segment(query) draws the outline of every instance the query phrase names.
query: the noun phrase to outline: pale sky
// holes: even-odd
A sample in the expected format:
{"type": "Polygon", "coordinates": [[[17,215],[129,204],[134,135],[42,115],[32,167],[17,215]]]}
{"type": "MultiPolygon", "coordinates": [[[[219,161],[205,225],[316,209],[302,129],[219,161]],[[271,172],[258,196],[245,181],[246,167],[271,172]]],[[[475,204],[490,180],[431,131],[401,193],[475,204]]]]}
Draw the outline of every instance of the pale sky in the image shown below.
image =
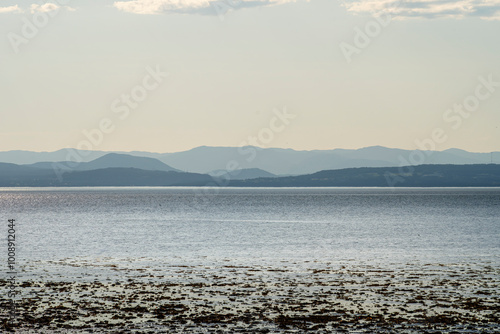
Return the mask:
{"type": "Polygon", "coordinates": [[[123,0],[51,0],[45,3],[26,0],[0,0],[0,151],[17,150],[51,151],[69,147],[84,148],[86,141],[96,150],[175,152],[199,146],[237,146],[250,143],[247,138],[254,135],[257,146],[302,149],[358,148],[376,145],[415,150],[417,140],[433,141],[436,149],[459,148],[477,152],[500,151],[500,0],[431,1],[427,0],[396,1],[278,0],[123,0]],[[275,119],[277,110],[296,116],[285,121],[275,119]],[[84,130],[94,133],[93,143],[83,134],[84,130]],[[95,134],[101,123],[107,133],[95,134]],[[439,143],[431,136],[439,128],[439,143]]]}

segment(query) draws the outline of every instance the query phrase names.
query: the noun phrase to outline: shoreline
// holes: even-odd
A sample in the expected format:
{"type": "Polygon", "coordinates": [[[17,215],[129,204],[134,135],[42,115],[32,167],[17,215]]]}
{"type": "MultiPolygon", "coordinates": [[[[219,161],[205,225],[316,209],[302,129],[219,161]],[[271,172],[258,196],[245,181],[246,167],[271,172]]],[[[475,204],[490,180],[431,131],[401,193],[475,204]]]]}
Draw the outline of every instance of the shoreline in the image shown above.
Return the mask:
{"type": "MultiPolygon", "coordinates": [[[[438,263],[389,265],[385,266],[353,263],[335,267],[327,263],[301,263],[299,267],[292,267],[286,264],[273,266],[243,265],[228,261],[211,265],[171,265],[167,271],[153,268],[129,268],[108,264],[107,269],[118,272],[116,277],[100,276],[91,281],[79,281],[73,277],[54,281],[50,276],[37,279],[20,280],[21,298],[18,302],[18,323],[8,327],[4,307],[1,316],[3,330],[14,330],[18,333],[27,333],[31,330],[41,333],[87,332],[152,333],[160,332],[267,333],[292,333],[312,331],[330,333],[397,333],[417,331],[421,333],[445,333],[449,332],[470,333],[492,332],[500,330],[500,267],[490,263],[476,264],[468,263],[442,264],[438,263]]],[[[3,296],[0,301],[3,306],[7,302],[3,296]]],[[[0,286],[5,286],[6,280],[0,280],[0,286]]]]}

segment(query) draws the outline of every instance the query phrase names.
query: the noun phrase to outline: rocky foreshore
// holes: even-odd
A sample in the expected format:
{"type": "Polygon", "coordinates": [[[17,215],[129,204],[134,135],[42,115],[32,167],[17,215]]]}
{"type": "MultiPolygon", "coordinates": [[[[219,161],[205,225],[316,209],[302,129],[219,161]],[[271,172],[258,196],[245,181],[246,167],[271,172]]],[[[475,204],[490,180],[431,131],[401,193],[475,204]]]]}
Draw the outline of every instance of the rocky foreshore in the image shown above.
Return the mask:
{"type": "MultiPolygon", "coordinates": [[[[117,272],[115,276],[104,276],[89,280],[70,278],[52,280],[50,276],[20,280],[18,284],[19,296],[16,301],[17,315],[11,320],[8,315],[10,301],[5,293],[1,298],[1,332],[32,333],[298,333],[306,332],[337,333],[500,333],[500,268],[491,264],[408,264],[385,266],[364,265],[353,263],[339,266],[306,262],[298,266],[285,263],[281,265],[243,265],[225,261],[212,266],[194,265],[169,266],[168,271],[149,268],[130,268],[114,264],[103,264],[106,269],[117,272]]],[[[0,280],[0,286],[6,291],[7,280],[0,280]]]]}

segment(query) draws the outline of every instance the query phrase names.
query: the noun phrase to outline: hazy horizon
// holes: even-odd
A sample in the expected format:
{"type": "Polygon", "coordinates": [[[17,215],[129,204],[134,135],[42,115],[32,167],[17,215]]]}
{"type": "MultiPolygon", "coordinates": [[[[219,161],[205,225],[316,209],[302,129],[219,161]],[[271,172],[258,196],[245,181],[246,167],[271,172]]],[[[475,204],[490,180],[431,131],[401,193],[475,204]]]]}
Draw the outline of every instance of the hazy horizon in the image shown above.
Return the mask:
{"type": "MultiPolygon", "coordinates": [[[[287,147],[263,147],[257,146],[249,145],[247,146],[254,147],[260,149],[278,149],[282,150],[305,151],[322,151],[345,150],[359,150],[372,148],[379,147],[389,149],[410,151],[411,149],[400,148],[398,147],[390,147],[379,145],[374,145],[356,148],[345,148],[341,147],[322,149],[298,149],[287,147]]],[[[185,150],[175,151],[159,151],[137,150],[112,150],[114,149],[104,150],[96,149],[90,151],[99,152],[119,152],[123,153],[134,152],[144,152],[156,154],[160,154],[179,153],[193,150],[199,148],[207,147],[208,148],[238,148],[238,146],[217,146],[202,145],[194,147],[185,150]]],[[[49,153],[64,150],[78,150],[77,148],[71,147],[64,147],[54,150],[40,150],[42,151],[20,149],[6,150],[0,151],[1,152],[13,152],[17,151],[22,152],[49,153]]],[[[486,151],[482,152],[478,151],[471,151],[455,147],[452,147],[444,149],[436,150],[433,151],[440,152],[451,150],[461,150],[466,151],[470,153],[500,153],[500,150],[496,151],[486,151]]],[[[414,150],[419,150],[418,148],[414,148],[414,150]]]]}
{"type": "Polygon", "coordinates": [[[256,146],[292,148],[297,150],[354,149],[378,145],[412,150],[417,148],[416,141],[433,140],[437,150],[457,148],[475,152],[500,151],[500,80],[498,32],[500,28],[500,4],[496,1],[465,0],[460,2],[399,1],[263,0],[252,1],[208,0],[176,1],[172,0],[84,1],[50,0],[43,4],[30,0],[3,0],[0,6],[0,74],[0,151],[17,150],[54,151],[64,147],[110,151],[178,152],[201,146],[240,146],[244,143],[256,146]],[[101,139],[93,130],[103,133],[101,139]]]}

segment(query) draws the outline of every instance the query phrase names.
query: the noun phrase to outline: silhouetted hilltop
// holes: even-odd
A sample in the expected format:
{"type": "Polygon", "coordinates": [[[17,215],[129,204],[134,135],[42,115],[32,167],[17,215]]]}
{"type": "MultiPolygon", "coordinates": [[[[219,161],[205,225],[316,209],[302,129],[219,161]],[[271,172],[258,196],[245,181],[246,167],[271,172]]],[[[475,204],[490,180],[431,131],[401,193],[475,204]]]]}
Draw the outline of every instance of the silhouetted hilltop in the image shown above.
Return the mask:
{"type": "Polygon", "coordinates": [[[230,180],[240,180],[260,178],[267,177],[275,177],[277,176],[264,170],[257,168],[252,168],[248,169],[240,169],[229,172],[225,170],[218,170],[210,172],[209,175],[214,176],[212,177],[217,177],[230,180]]]}
{"type": "Polygon", "coordinates": [[[31,167],[49,169],[55,168],[64,171],[70,171],[72,170],[77,171],[92,170],[108,168],[135,168],[144,170],[161,171],[179,171],[156,159],[147,157],[141,157],[124,154],[110,153],[91,161],[78,163],[65,161],[53,163],[54,162],[41,162],[25,166],[31,167]]]}
{"type": "Polygon", "coordinates": [[[61,186],[204,186],[213,181],[213,178],[205,174],[201,174],[178,172],[151,171],[133,168],[107,168],[88,171],[83,171],[64,174],[61,186]]]}
{"type": "Polygon", "coordinates": [[[21,165],[0,163],[0,187],[34,187],[57,186],[168,186],[179,185],[188,186],[195,185],[204,186],[213,181],[212,177],[204,174],[186,173],[176,170],[156,159],[144,157],[137,157],[128,155],[111,153],[90,162],[75,163],[69,162],[43,162],[30,165],[21,165]]]}
{"type": "Polygon", "coordinates": [[[393,187],[500,187],[500,164],[483,164],[481,165],[425,165],[405,167],[363,168],[353,168],[338,170],[327,170],[308,175],[274,178],[263,178],[247,180],[235,180],[230,182],[230,186],[255,187],[393,187]]]}
{"type": "Polygon", "coordinates": [[[47,185],[43,182],[51,179],[54,174],[53,172],[46,170],[19,165],[6,163],[0,163],[0,186],[29,186],[33,184],[39,184],[43,186],[47,185]]]}
{"type": "MultiPolygon", "coordinates": [[[[401,165],[420,164],[434,164],[438,165],[449,164],[461,165],[466,164],[486,164],[493,160],[494,163],[500,163],[500,152],[484,153],[475,153],[457,149],[449,149],[442,151],[423,151],[415,155],[415,151],[375,146],[358,149],[341,149],[300,151],[291,149],[271,148],[261,148],[252,146],[238,147],[214,147],[202,146],[187,151],[172,153],[156,153],[136,151],[130,152],[79,151],[72,149],[66,149],[53,152],[40,152],[18,151],[0,152],[0,162],[20,164],[31,164],[40,162],[67,161],[65,160],[88,162],[94,161],[109,153],[117,153],[132,156],[156,159],[173,168],[179,170],[206,174],[218,170],[225,170],[228,163],[236,164],[236,169],[251,169],[256,168],[264,170],[275,175],[300,175],[309,174],[324,170],[329,170],[364,167],[397,167],[401,165]],[[409,157],[424,156],[417,163],[409,157]]],[[[108,165],[94,166],[88,169],[98,168],[121,167],[115,164],[108,165]]],[[[135,164],[131,164],[126,167],[149,169],[135,164]]],[[[46,167],[48,163],[44,165],[36,165],[36,167],[46,167]]],[[[155,166],[152,170],[159,168],[155,166]]]]}
{"type": "Polygon", "coordinates": [[[283,177],[271,177],[240,180],[234,179],[228,180],[223,177],[219,179],[206,174],[169,171],[158,171],[133,168],[108,168],[85,171],[71,170],[58,175],[53,170],[0,163],[0,187],[7,187],[80,186],[205,186],[222,185],[248,187],[393,187],[500,187],[500,165],[492,164],[470,165],[425,165],[405,167],[353,168],[338,170],[327,170],[307,175],[283,177]]]}

